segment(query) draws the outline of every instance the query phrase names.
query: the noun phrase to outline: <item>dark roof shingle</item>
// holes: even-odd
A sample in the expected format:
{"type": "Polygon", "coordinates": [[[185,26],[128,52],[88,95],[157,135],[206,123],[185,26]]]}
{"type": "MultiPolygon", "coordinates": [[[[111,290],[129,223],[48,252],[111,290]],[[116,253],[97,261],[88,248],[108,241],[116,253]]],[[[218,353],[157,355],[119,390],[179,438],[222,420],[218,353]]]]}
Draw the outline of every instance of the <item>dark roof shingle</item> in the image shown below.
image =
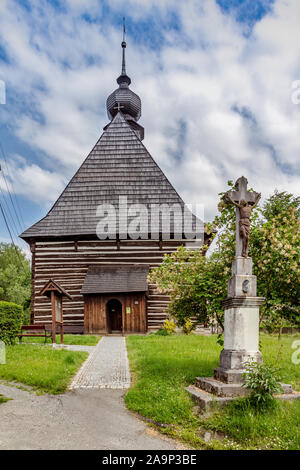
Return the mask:
{"type": "Polygon", "coordinates": [[[127,292],[146,292],[148,289],[147,280],[147,276],[149,272],[149,268],[146,266],[130,265],[97,266],[90,265],[81,290],[82,294],[118,293],[127,292]]]}
{"type": "MultiPolygon", "coordinates": [[[[90,153],[46,216],[21,234],[22,238],[74,236],[96,234],[96,227],[101,218],[96,216],[97,205],[110,203],[118,208],[119,196],[126,196],[128,205],[139,203],[146,205],[148,209],[153,204],[184,205],[183,201],[144,146],[136,133],[125,119],[120,111],[105,129],[102,135],[90,153]]],[[[162,233],[161,222],[158,222],[158,226],[152,225],[152,231],[162,233]]],[[[117,225],[117,234],[119,230],[117,225]]]]}

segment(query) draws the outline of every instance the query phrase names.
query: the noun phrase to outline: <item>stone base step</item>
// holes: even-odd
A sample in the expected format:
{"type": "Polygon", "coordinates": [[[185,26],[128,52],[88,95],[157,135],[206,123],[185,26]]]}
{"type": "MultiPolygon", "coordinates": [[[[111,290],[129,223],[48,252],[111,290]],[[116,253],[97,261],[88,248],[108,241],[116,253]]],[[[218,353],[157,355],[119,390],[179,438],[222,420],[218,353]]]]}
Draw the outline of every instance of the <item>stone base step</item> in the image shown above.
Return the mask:
{"type": "Polygon", "coordinates": [[[283,394],[290,394],[294,393],[294,391],[292,385],[288,384],[280,383],[281,386],[283,391],[283,394]]]}
{"type": "MultiPolygon", "coordinates": [[[[191,397],[200,407],[204,411],[208,411],[215,407],[223,406],[239,397],[220,397],[199,388],[194,385],[189,386],[184,389],[189,393],[191,397]]],[[[300,392],[295,392],[290,393],[284,393],[279,395],[275,395],[275,398],[283,400],[293,400],[300,399],[300,392]]]]}
{"type": "Polygon", "coordinates": [[[235,384],[241,384],[245,381],[244,380],[243,374],[245,373],[245,369],[228,369],[228,370],[221,368],[223,367],[219,367],[214,370],[214,378],[219,381],[221,382],[235,384]]]}
{"type": "Polygon", "coordinates": [[[231,397],[218,397],[212,394],[200,389],[193,385],[189,386],[184,389],[190,394],[192,399],[198,404],[203,411],[207,411],[216,406],[223,406],[234,399],[231,397]]]}
{"type": "MultiPolygon", "coordinates": [[[[240,397],[249,395],[250,391],[244,387],[242,383],[233,384],[235,383],[225,383],[211,377],[197,377],[195,380],[195,386],[202,390],[212,394],[218,397],[240,397]]],[[[290,384],[286,384],[280,383],[284,394],[289,394],[293,393],[293,389],[290,384]]]]}
{"type": "Polygon", "coordinates": [[[212,394],[218,397],[239,397],[249,395],[250,392],[244,387],[240,384],[225,383],[218,380],[214,378],[209,377],[197,377],[195,380],[195,386],[200,389],[212,394]]]}

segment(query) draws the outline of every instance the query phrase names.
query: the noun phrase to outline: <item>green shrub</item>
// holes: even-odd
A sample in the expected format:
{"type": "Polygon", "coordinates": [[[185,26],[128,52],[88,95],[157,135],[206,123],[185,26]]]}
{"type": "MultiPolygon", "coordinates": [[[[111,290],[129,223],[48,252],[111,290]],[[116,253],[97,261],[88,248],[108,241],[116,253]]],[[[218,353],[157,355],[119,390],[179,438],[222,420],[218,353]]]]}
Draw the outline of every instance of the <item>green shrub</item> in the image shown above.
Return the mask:
{"type": "Polygon", "coordinates": [[[160,336],[168,336],[168,332],[163,328],[161,328],[154,333],[154,334],[160,336]]]}
{"type": "Polygon", "coordinates": [[[17,336],[20,331],[23,321],[23,308],[15,303],[10,302],[0,301],[0,339],[7,345],[14,344],[17,336]]]}
{"type": "Polygon", "coordinates": [[[250,400],[255,406],[260,407],[271,405],[274,401],[273,394],[282,392],[282,388],[278,380],[278,371],[275,367],[253,361],[245,362],[246,371],[243,375],[245,379],[244,387],[251,391],[250,400]]]}

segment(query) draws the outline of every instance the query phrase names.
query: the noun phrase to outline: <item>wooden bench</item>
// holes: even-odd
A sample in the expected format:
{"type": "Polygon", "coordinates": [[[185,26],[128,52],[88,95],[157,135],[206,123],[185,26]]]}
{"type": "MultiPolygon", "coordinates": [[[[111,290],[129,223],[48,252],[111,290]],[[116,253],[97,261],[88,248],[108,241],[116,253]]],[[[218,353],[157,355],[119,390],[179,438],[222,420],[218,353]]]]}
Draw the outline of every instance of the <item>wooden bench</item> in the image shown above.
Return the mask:
{"type": "Polygon", "coordinates": [[[21,332],[22,333],[18,334],[19,339],[19,342],[21,342],[23,337],[44,337],[45,339],[45,344],[47,340],[47,338],[52,338],[52,333],[47,331],[46,326],[44,325],[25,325],[21,327],[21,332]],[[25,333],[22,332],[25,331],[25,333]]]}

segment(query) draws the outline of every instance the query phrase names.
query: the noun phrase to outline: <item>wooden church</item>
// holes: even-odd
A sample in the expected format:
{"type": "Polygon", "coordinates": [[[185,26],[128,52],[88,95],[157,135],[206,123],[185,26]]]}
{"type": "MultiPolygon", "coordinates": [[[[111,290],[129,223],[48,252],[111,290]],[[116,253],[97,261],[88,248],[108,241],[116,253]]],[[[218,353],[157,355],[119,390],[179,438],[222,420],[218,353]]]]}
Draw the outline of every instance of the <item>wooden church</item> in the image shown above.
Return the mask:
{"type": "Polygon", "coordinates": [[[117,81],[119,87],[107,98],[107,111],[110,122],[104,127],[104,131],[89,154],[46,216],[20,235],[30,246],[32,254],[32,272],[31,323],[51,325],[51,301],[41,294],[41,288],[51,279],[60,285],[70,296],[64,302],[64,319],[65,331],[73,333],[122,333],[145,332],[158,329],[167,315],[168,296],[158,293],[156,286],[148,283],[147,278],[149,271],[161,263],[164,255],[173,251],[180,245],[191,242],[182,232],[175,237],[172,228],[169,237],[162,237],[162,223],[160,217],[155,227],[156,237],[145,233],[139,237],[130,237],[117,222],[115,235],[108,233],[106,238],[97,236],[98,215],[97,206],[108,204],[118,207],[120,200],[125,198],[128,205],[141,204],[149,208],[153,205],[164,204],[185,206],[181,198],[143,145],[144,129],[138,122],[141,115],[141,99],[129,87],[131,81],[126,73],[125,60],[126,41],[123,37],[122,48],[122,72],[117,81]]]}

